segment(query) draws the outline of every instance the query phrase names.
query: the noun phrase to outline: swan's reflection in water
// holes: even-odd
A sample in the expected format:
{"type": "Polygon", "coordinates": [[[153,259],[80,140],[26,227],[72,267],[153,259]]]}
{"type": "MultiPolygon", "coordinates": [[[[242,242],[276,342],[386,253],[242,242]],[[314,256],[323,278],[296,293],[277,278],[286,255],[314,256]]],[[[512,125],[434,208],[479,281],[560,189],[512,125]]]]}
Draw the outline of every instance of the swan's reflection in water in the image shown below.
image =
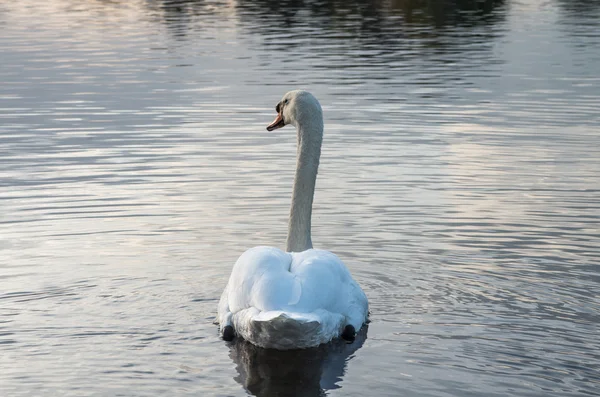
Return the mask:
{"type": "Polygon", "coordinates": [[[367,337],[368,326],[364,326],[357,335],[355,341],[349,344],[340,339],[316,348],[301,350],[281,351],[259,348],[243,340],[236,340],[231,346],[230,356],[237,365],[238,376],[234,379],[245,387],[247,391],[254,395],[261,397],[285,396],[306,397],[325,396],[325,390],[340,388],[337,383],[341,381],[346,369],[346,365],[356,352],[364,343],[367,337]]]}

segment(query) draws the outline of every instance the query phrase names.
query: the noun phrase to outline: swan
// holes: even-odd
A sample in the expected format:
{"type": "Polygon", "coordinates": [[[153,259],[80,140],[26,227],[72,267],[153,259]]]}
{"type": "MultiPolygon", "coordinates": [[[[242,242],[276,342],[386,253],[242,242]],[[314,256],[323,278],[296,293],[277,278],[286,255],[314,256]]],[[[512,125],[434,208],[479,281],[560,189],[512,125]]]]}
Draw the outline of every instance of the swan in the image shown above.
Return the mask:
{"type": "Polygon", "coordinates": [[[286,252],[274,247],[261,246],[252,248],[243,253],[234,265],[230,277],[219,302],[217,319],[223,339],[230,341],[237,335],[259,347],[284,350],[314,347],[338,337],[353,341],[357,332],[368,319],[368,302],[365,294],[342,261],[334,254],[325,250],[313,249],[311,238],[311,214],[323,134],[323,118],[320,103],[311,93],[303,90],[296,90],[286,93],[276,107],[277,117],[266,129],[272,131],[290,124],[297,128],[297,161],[289,220],[286,252]]]}

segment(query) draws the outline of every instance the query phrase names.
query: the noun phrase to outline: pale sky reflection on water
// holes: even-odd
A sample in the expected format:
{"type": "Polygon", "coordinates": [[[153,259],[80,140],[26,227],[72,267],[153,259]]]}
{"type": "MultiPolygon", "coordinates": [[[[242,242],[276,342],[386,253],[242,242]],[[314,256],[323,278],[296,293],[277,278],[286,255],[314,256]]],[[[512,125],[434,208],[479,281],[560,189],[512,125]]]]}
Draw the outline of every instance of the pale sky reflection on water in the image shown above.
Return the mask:
{"type": "Polygon", "coordinates": [[[53,395],[259,395],[506,396],[597,396],[600,366],[598,282],[600,162],[599,135],[600,3],[596,1],[355,1],[129,1],[40,1],[0,2],[0,366],[0,394],[8,396],[53,395]],[[326,129],[313,218],[314,245],[334,251],[345,261],[370,298],[372,322],[355,345],[335,344],[304,353],[278,354],[220,341],[214,321],[217,302],[235,260],[246,248],[257,245],[284,246],[294,164],[295,140],[293,128],[265,132],[283,92],[300,86],[313,91],[323,104],[326,129]]]}

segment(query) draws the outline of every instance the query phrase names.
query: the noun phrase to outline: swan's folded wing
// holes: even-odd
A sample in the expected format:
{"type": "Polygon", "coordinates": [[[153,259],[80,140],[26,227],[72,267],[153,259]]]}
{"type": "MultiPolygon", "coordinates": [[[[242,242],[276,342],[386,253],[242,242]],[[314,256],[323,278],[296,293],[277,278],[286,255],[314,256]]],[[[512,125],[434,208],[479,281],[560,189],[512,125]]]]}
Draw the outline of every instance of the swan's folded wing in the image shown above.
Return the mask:
{"type": "Polygon", "coordinates": [[[300,281],[302,288],[302,295],[295,309],[303,311],[310,312],[320,309],[338,313],[343,313],[348,302],[348,295],[349,289],[354,282],[348,270],[341,260],[335,255],[330,252],[322,250],[310,250],[296,254],[292,254],[293,258],[291,269],[296,278],[300,281]]]}
{"type": "Polygon", "coordinates": [[[291,262],[291,255],[272,247],[255,247],[242,254],[234,266],[228,284],[228,303],[230,311],[234,313],[255,306],[259,311],[272,310],[284,310],[287,304],[296,300],[299,293],[299,288],[289,270],[291,262]]]}

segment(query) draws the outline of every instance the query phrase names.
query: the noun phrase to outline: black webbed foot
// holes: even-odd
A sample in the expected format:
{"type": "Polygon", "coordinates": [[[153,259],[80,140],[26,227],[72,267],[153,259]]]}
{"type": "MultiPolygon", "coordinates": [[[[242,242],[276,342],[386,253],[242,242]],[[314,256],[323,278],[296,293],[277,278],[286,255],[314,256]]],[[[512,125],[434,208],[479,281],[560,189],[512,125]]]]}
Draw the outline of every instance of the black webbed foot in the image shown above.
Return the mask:
{"type": "Polygon", "coordinates": [[[233,340],[235,336],[235,332],[233,327],[230,325],[228,325],[224,327],[222,336],[223,340],[227,341],[231,341],[233,340]]]}
{"type": "Polygon", "coordinates": [[[354,341],[356,336],[356,332],[354,326],[350,325],[346,325],[340,337],[348,342],[352,342],[354,341]]]}

